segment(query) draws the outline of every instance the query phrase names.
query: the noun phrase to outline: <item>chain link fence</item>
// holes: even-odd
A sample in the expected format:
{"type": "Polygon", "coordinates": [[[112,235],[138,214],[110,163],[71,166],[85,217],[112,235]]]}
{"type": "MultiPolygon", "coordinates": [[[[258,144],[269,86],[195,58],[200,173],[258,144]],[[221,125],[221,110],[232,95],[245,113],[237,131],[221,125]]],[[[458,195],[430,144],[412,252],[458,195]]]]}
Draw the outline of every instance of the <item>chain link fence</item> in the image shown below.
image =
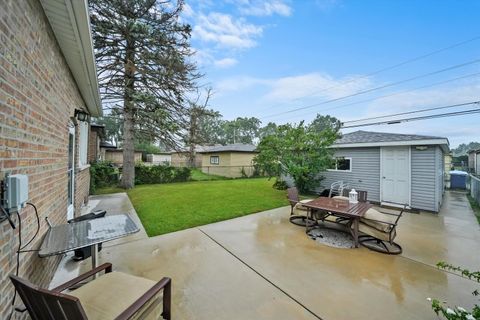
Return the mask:
{"type": "Polygon", "coordinates": [[[205,173],[208,174],[221,176],[233,178],[248,177],[252,177],[258,175],[254,166],[227,166],[214,165],[210,166],[203,166],[199,168],[205,173]]]}
{"type": "Polygon", "coordinates": [[[480,205],[480,178],[470,174],[470,194],[473,199],[480,205]]]}

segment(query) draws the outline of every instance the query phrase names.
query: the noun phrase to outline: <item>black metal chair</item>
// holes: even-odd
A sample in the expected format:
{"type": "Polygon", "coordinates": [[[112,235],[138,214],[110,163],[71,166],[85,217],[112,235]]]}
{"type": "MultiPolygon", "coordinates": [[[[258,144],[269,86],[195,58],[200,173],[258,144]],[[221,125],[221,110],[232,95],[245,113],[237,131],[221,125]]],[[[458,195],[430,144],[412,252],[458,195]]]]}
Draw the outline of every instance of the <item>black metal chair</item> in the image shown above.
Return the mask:
{"type": "Polygon", "coordinates": [[[368,210],[364,217],[360,219],[359,230],[361,234],[359,237],[359,243],[371,250],[388,254],[398,254],[402,253],[402,247],[398,244],[394,242],[397,233],[396,229],[400,218],[408,205],[404,205],[399,214],[393,213],[381,212],[373,208],[368,210]]]}
{"type": "Polygon", "coordinates": [[[314,199],[308,199],[300,200],[298,190],[296,187],[291,187],[287,189],[287,197],[291,207],[290,218],[289,217],[290,222],[296,225],[301,226],[306,226],[307,213],[308,209],[301,204],[310,201],[314,199]]]}

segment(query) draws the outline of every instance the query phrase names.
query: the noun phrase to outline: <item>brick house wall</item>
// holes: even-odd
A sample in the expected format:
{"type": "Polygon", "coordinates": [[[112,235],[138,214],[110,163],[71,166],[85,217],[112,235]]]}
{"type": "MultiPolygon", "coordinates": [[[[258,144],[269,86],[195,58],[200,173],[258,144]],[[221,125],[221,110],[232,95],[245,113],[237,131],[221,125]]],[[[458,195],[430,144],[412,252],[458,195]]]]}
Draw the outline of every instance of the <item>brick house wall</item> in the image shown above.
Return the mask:
{"type": "Polygon", "coordinates": [[[94,130],[90,130],[88,142],[88,162],[90,163],[97,160],[98,159],[99,143],[100,143],[99,138],[98,132],[94,130]]]}
{"type": "MultiPolygon", "coordinates": [[[[86,109],[75,82],[60,50],[40,3],[36,0],[3,0],[0,13],[0,176],[6,172],[27,174],[29,178],[29,201],[37,206],[40,217],[41,228],[39,236],[27,249],[39,247],[41,240],[47,229],[44,217],[48,216],[52,224],[66,223],[67,200],[68,131],[75,109],[86,109]]],[[[13,231],[6,220],[0,223],[0,319],[6,319],[11,310],[10,304],[14,291],[7,275],[14,273],[16,265],[16,251],[18,244],[18,228],[13,231]]],[[[48,286],[61,256],[39,259],[36,253],[22,253],[20,259],[20,275],[41,286],[48,286]]],[[[89,167],[78,168],[78,143],[76,153],[75,213],[78,214],[80,206],[88,199],[89,167]]],[[[22,238],[24,242],[32,237],[36,229],[36,219],[32,208],[28,206],[21,212],[22,224],[22,238]]],[[[16,314],[17,318],[27,317],[16,314]]],[[[75,135],[78,139],[78,128],[75,135]]]]}

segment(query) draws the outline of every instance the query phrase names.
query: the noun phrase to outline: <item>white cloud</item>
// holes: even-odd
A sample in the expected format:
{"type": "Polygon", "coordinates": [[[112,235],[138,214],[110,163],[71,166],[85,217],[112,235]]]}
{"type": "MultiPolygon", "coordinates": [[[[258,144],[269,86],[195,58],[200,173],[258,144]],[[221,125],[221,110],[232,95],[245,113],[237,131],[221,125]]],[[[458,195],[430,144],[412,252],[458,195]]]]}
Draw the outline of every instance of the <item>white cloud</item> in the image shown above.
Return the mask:
{"type": "Polygon", "coordinates": [[[372,84],[368,78],[355,76],[351,76],[339,79],[335,79],[326,74],[316,73],[310,73],[308,74],[279,78],[275,80],[270,91],[265,97],[267,99],[273,101],[297,100],[308,97],[320,97],[328,99],[332,99],[347,95],[352,94],[366,88],[372,84]]]}
{"type": "Polygon", "coordinates": [[[222,68],[228,68],[233,66],[237,64],[238,62],[239,61],[233,58],[224,58],[219,60],[214,61],[214,65],[217,67],[222,68]]]}
{"type": "Polygon", "coordinates": [[[231,92],[246,90],[255,86],[268,86],[271,82],[271,80],[252,77],[246,76],[240,76],[228,78],[216,83],[214,87],[216,91],[217,91],[219,95],[225,94],[231,92]]]}
{"type": "Polygon", "coordinates": [[[242,18],[235,19],[230,15],[216,12],[212,12],[207,15],[200,14],[196,20],[196,24],[193,29],[192,37],[205,42],[212,42],[221,47],[235,49],[244,49],[254,47],[256,43],[255,39],[262,34],[263,28],[247,22],[242,18]]]}
{"type": "Polygon", "coordinates": [[[246,0],[239,3],[239,9],[241,13],[246,15],[261,16],[270,16],[276,14],[283,16],[290,16],[292,13],[292,8],[284,2],[280,0],[246,0]]]}
{"type": "Polygon", "coordinates": [[[186,17],[192,17],[194,16],[194,12],[191,6],[187,4],[184,4],[183,6],[182,15],[186,17]]]}

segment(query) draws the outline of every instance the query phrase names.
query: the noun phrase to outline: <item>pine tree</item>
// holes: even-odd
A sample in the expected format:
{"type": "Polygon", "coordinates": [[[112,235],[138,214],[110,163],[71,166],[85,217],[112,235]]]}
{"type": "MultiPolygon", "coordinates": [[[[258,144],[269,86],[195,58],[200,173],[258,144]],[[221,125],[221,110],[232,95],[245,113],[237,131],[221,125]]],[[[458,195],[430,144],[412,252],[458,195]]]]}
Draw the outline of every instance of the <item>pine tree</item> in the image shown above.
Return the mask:
{"type": "Polygon", "coordinates": [[[123,165],[121,186],[125,188],[132,188],[134,184],[134,137],[144,140],[161,140],[164,144],[174,147],[180,142],[179,133],[185,126],[187,111],[185,94],[194,88],[195,81],[199,76],[194,63],[189,59],[193,53],[189,44],[191,30],[190,26],[179,21],[179,15],[183,6],[183,1],[157,0],[90,0],[91,20],[100,87],[104,108],[120,109],[123,122],[123,165]]]}

